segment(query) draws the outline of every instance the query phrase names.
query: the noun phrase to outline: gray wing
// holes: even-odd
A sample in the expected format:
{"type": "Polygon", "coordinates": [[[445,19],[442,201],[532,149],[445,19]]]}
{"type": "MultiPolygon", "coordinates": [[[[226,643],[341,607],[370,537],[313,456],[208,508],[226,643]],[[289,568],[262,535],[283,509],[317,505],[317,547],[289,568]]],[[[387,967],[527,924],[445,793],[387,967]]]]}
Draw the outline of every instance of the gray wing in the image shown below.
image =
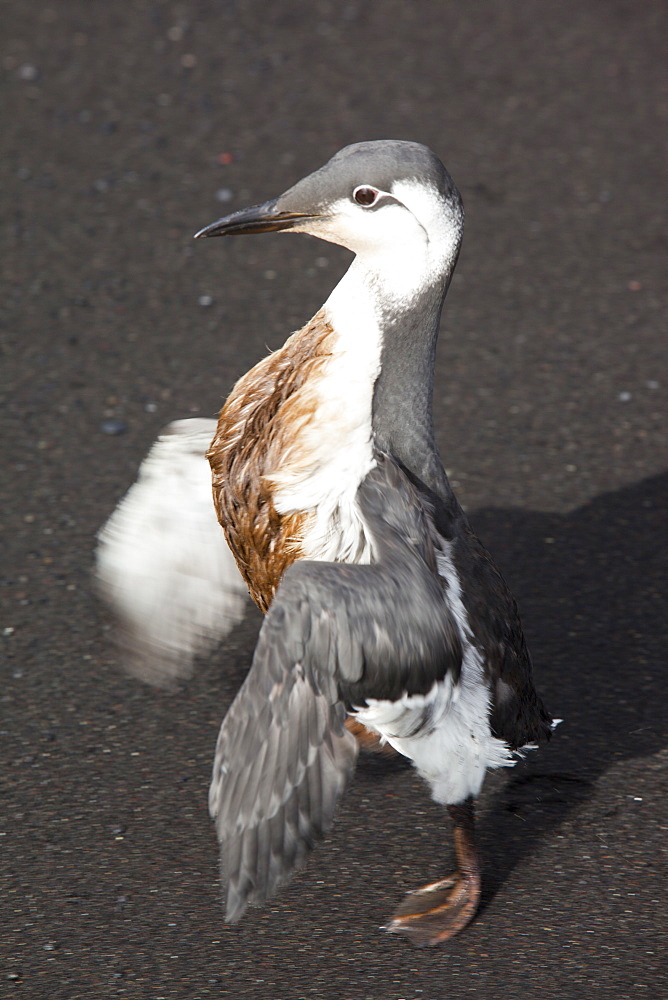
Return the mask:
{"type": "Polygon", "coordinates": [[[249,903],[263,901],[302,864],[313,845],[330,828],[339,796],[354,768],[358,748],[354,737],[344,728],[345,710],[339,699],[332,672],[320,671],[313,662],[315,650],[328,641],[328,623],[324,620],[321,630],[311,619],[309,604],[290,592],[281,600],[277,595],[263,625],[250,672],[223,722],[217,744],[209,801],[221,846],[221,873],[227,891],[226,920],[236,921],[249,903]],[[302,636],[311,634],[307,650],[302,636]]]}
{"type": "Polygon", "coordinates": [[[174,422],[165,429],[142,464],[136,482],[97,535],[96,570],[99,592],[114,612],[118,623],[117,638],[131,672],[155,684],[168,685],[191,672],[194,657],[213,648],[243,616],[248,593],[216,518],[211,491],[211,473],[205,455],[215,430],[216,421],[195,418],[174,422]]]}
{"type": "Polygon", "coordinates": [[[395,467],[382,463],[366,480],[358,494],[359,508],[372,531],[379,562],[366,566],[300,561],[286,571],[261,629],[250,672],[222,724],[215,755],[209,802],[221,845],[221,870],[227,895],[226,920],[238,920],[249,902],[264,901],[304,860],[310,848],[331,825],[336,804],[356,761],[357,743],[344,726],[347,705],[364,703],[365,698],[400,697],[402,693],[424,693],[449,672],[457,680],[461,664],[461,648],[444,602],[442,588],[428,557],[427,525],[412,489],[395,467]]]}

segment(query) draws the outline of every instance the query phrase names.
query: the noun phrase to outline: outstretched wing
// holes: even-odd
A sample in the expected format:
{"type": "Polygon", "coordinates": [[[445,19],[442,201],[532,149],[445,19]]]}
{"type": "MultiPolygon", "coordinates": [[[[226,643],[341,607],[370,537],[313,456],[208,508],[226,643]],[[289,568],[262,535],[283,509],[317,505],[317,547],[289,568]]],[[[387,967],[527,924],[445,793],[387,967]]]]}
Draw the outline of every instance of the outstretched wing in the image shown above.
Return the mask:
{"type": "Polygon", "coordinates": [[[215,421],[195,418],[174,422],[165,429],[140,467],[138,479],[99,532],[96,565],[99,592],[118,617],[118,637],[129,671],[155,684],[168,685],[191,672],[194,656],[210,651],[243,616],[248,593],[216,518],[212,499],[210,470],[205,454],[215,430],[215,421]]]}
{"type": "Polygon", "coordinates": [[[249,902],[264,901],[303,861],[316,840],[330,827],[338,798],[354,768],[357,749],[355,738],[344,728],[346,705],[362,705],[366,698],[400,698],[404,695],[424,694],[448,673],[456,683],[461,665],[461,649],[443,597],[441,584],[429,558],[428,525],[414,490],[389,460],[381,460],[357,492],[360,511],[371,532],[378,561],[369,566],[299,561],[286,570],[263,624],[250,672],[222,724],[215,755],[209,803],[221,845],[222,878],[227,892],[226,920],[238,920],[249,902]]]}

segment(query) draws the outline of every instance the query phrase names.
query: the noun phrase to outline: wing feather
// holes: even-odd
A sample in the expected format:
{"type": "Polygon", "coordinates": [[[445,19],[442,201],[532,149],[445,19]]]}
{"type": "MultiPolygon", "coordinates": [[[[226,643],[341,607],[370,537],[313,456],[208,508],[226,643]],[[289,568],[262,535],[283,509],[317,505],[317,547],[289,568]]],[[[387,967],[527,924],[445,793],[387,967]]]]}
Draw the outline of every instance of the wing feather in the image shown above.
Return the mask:
{"type": "MultiPolygon", "coordinates": [[[[239,919],[248,902],[261,902],[302,863],[313,844],[330,828],[339,796],[354,767],[358,745],[344,727],[345,710],[334,684],[333,698],[328,698],[310,683],[295,652],[303,651],[302,635],[290,633],[290,620],[279,603],[266,617],[251,669],[221,727],[215,758],[209,803],[221,844],[221,867],[227,891],[227,920],[239,919]]],[[[295,618],[299,624],[303,594],[298,595],[295,618]]]]}
{"type": "Polygon", "coordinates": [[[140,467],[137,480],[99,532],[96,557],[99,592],[114,612],[118,622],[117,637],[129,671],[155,684],[168,686],[191,673],[194,657],[212,649],[243,616],[248,593],[216,518],[211,492],[211,474],[205,454],[215,430],[215,421],[195,418],[174,422],[165,429],[140,467]]]}

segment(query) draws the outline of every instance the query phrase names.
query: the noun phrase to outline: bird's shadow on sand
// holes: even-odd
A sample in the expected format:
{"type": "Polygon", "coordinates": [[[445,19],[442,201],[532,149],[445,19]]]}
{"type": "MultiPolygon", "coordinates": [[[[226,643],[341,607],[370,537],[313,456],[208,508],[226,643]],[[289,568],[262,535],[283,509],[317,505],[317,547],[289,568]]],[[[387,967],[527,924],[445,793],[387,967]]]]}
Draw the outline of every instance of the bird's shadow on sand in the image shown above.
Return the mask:
{"type": "MultiPolygon", "coordinates": [[[[554,716],[563,719],[550,745],[530,754],[517,769],[489,782],[492,789],[483,794],[479,838],[483,853],[485,874],[483,908],[493,899],[517,864],[528,857],[568,816],[594,794],[597,780],[619,760],[648,756],[665,747],[664,665],[661,648],[668,618],[665,557],[662,542],[668,496],[668,475],[663,474],[595,499],[566,515],[488,508],[471,515],[472,525],[498,564],[518,602],[534,662],[537,686],[554,716]]],[[[363,782],[387,780],[397,765],[390,759],[360,761],[363,782]]]]}

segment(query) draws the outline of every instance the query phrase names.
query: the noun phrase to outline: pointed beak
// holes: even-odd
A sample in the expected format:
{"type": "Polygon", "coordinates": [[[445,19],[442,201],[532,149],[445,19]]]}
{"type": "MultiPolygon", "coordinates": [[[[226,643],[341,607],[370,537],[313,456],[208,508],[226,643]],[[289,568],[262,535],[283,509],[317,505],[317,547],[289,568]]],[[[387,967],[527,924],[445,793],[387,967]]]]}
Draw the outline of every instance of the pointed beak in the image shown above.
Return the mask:
{"type": "Polygon", "coordinates": [[[321,215],[306,213],[283,211],[279,210],[278,205],[279,199],[274,199],[265,203],[235,212],[205,227],[195,234],[195,239],[209,237],[270,232],[288,230],[298,227],[309,221],[321,218],[321,215]]]}

